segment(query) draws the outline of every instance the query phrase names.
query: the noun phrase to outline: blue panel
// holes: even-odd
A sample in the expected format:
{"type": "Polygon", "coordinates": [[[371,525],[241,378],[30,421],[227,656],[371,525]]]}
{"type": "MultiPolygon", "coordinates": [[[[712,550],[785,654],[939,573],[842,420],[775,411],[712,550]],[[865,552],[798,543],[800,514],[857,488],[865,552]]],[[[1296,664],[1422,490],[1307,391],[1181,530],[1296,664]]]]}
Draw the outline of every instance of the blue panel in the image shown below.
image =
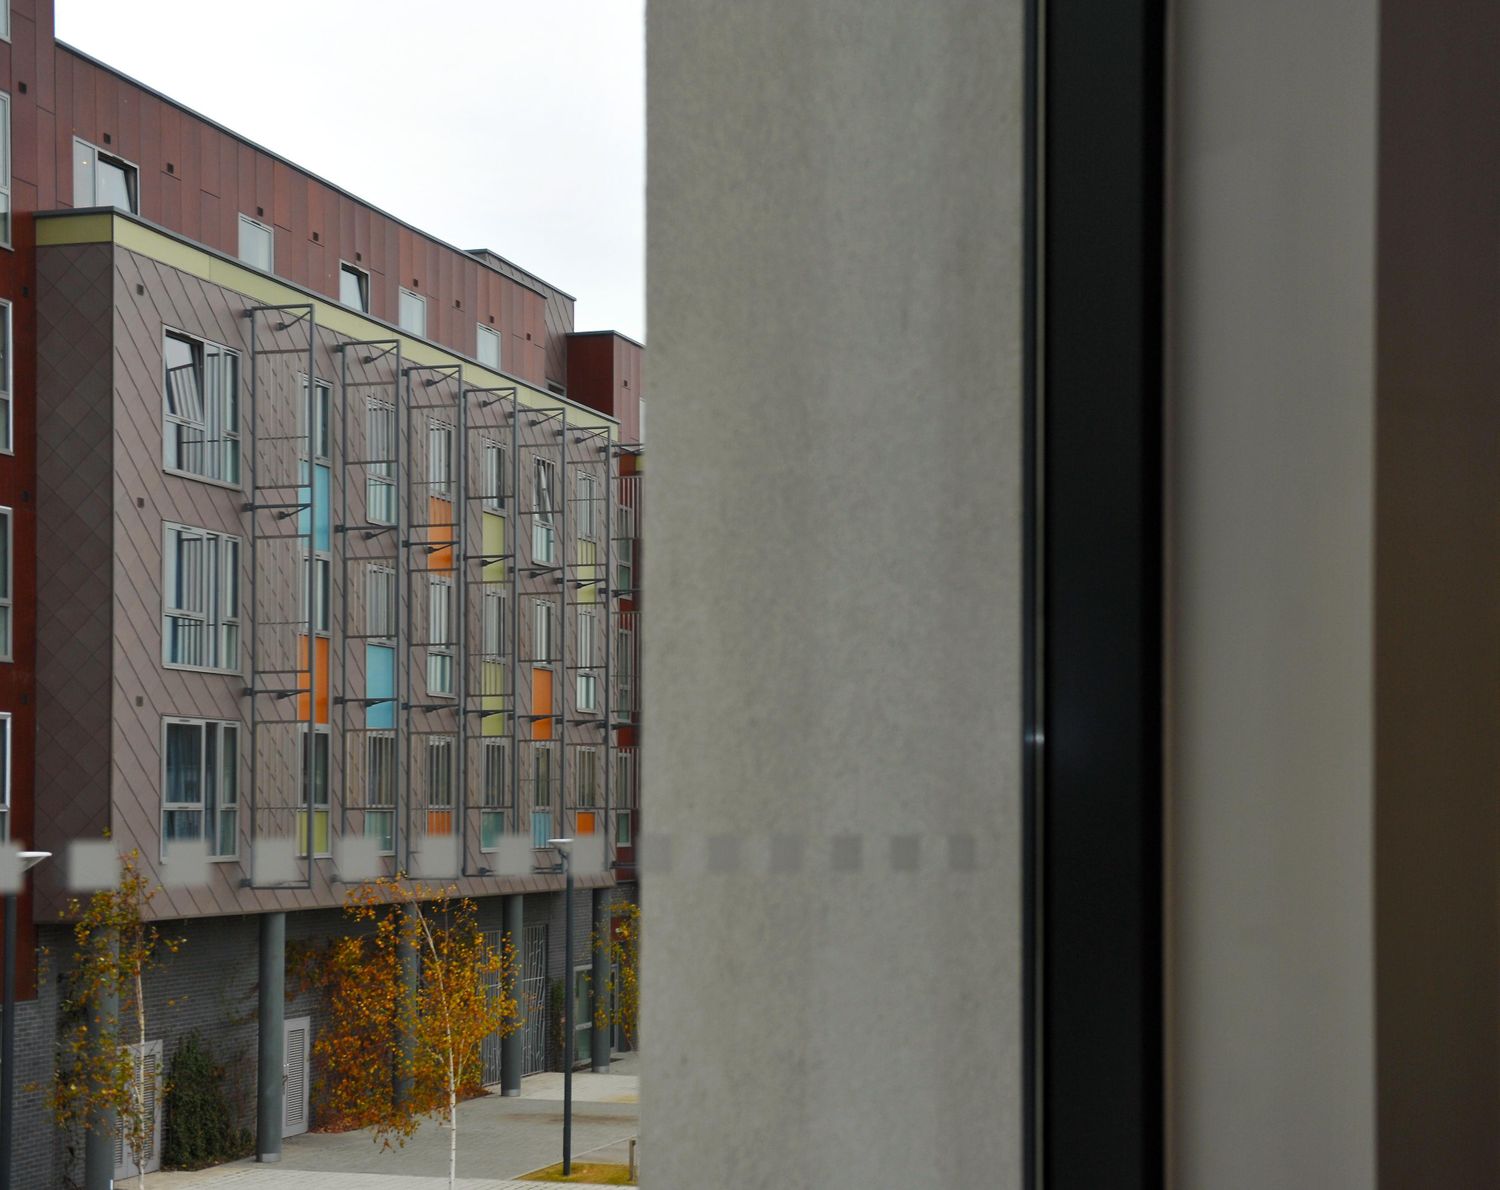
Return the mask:
{"type": "MultiPolygon", "coordinates": [[[[318,464],[314,471],[316,527],[314,550],[318,552],[330,551],[331,503],[331,468],[324,464],[318,464]]],[[[309,511],[305,508],[298,512],[298,533],[303,536],[308,534],[309,511]]],[[[305,504],[314,497],[305,484],[298,489],[298,502],[305,504]]],[[[305,460],[300,463],[299,475],[305,480],[307,464],[305,460]]]]}
{"type": "Polygon", "coordinates": [[[366,708],[366,727],[374,729],[393,729],[395,725],[395,708],[394,649],[388,645],[366,645],[366,699],[389,699],[366,708]]]}

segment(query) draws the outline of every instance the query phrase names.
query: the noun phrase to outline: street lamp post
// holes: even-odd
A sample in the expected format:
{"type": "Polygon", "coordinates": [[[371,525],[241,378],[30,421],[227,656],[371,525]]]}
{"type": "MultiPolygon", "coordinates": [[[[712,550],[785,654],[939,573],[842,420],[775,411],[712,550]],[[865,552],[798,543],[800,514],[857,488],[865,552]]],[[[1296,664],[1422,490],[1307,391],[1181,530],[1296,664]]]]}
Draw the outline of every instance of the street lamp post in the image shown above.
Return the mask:
{"type": "Polygon", "coordinates": [[[548,844],[558,850],[565,879],[565,952],[563,1038],[564,1091],[562,1176],[566,1178],[571,1175],[571,1119],[572,1097],[573,1035],[572,1013],[573,1005],[573,987],[572,970],[574,941],[573,900],[574,880],[570,859],[571,838],[549,839],[548,844]]]}
{"type": "MultiPolygon", "coordinates": [[[[8,889],[4,895],[3,1012],[3,1030],[0,1034],[0,1190],[12,1190],[15,1026],[15,981],[18,889],[8,889]]],[[[50,852],[22,851],[18,853],[20,871],[23,880],[25,872],[50,856],[50,852]]]]}

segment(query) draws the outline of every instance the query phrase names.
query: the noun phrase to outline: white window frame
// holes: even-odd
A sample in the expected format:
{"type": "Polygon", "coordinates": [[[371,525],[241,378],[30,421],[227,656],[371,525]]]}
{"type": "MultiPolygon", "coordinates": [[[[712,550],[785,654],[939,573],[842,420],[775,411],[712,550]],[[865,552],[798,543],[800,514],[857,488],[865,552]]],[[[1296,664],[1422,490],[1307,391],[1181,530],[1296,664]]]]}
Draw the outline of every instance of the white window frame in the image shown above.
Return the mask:
{"type": "Polygon", "coordinates": [[[505,452],[502,444],[486,438],[482,443],[483,479],[482,507],[488,511],[503,512],[505,507],[504,479],[505,471],[505,452]]]}
{"type": "Polygon", "coordinates": [[[551,667],[556,659],[556,605],[553,601],[545,599],[534,599],[533,604],[533,651],[532,664],[544,667],[551,667]]]}
{"type": "Polygon", "coordinates": [[[394,404],[369,397],[366,404],[366,456],[368,461],[366,465],[366,515],[368,523],[382,525],[396,525],[399,513],[396,477],[397,437],[399,430],[394,404]],[[382,496],[379,502],[383,505],[388,501],[391,514],[390,519],[376,518],[376,491],[389,493],[388,497],[382,496]],[[389,442],[377,441],[389,435],[389,442]]]}
{"type": "Polygon", "coordinates": [[[296,837],[299,842],[297,853],[298,858],[306,858],[309,850],[316,839],[316,823],[320,816],[327,819],[326,832],[327,850],[313,853],[314,859],[331,858],[333,841],[332,799],[333,761],[331,725],[314,724],[312,729],[313,745],[309,749],[307,724],[299,727],[298,733],[300,762],[297,770],[298,780],[295,803],[297,820],[296,837]],[[313,782],[315,792],[312,810],[313,820],[309,827],[304,817],[307,813],[306,798],[307,791],[305,766],[314,764],[318,748],[316,742],[320,738],[325,740],[326,770],[322,791],[324,800],[320,801],[316,798],[317,782],[313,782]],[[300,845],[304,830],[308,830],[306,846],[300,845]]]}
{"type": "Polygon", "coordinates": [[[593,668],[596,664],[596,645],[597,616],[591,611],[579,609],[576,616],[577,632],[576,706],[580,710],[594,711],[598,709],[598,677],[593,668]]]}
{"type": "Polygon", "coordinates": [[[506,794],[510,784],[510,765],[509,742],[506,738],[486,738],[482,740],[480,786],[481,832],[481,852],[492,853],[500,850],[499,845],[487,848],[483,844],[487,824],[498,818],[500,823],[499,835],[505,835],[507,806],[506,794]]]}
{"type": "Polygon", "coordinates": [[[427,475],[428,479],[427,488],[429,496],[449,500],[453,498],[455,468],[454,427],[450,424],[437,419],[429,419],[428,426],[427,475]]]}
{"type": "Polygon", "coordinates": [[[0,318],[0,348],[4,354],[3,368],[0,368],[0,384],[4,384],[0,396],[0,405],[4,411],[4,431],[0,438],[0,454],[14,454],[14,417],[15,413],[13,377],[14,373],[13,353],[14,345],[12,303],[5,300],[0,300],[0,310],[4,311],[0,318]]]}
{"type": "MultiPolygon", "coordinates": [[[[14,216],[12,200],[12,159],[13,131],[11,98],[8,92],[0,92],[0,102],[3,106],[3,115],[0,119],[0,129],[3,133],[3,143],[0,147],[0,155],[4,156],[0,164],[0,205],[4,209],[0,214],[0,228],[4,229],[0,236],[0,246],[9,249],[13,244],[12,226],[14,216]]],[[[8,41],[9,3],[4,5],[6,15],[6,39],[8,41]]]]}
{"type": "Polygon", "coordinates": [[[355,309],[363,313],[369,313],[370,305],[370,272],[342,259],[339,263],[340,277],[339,302],[348,308],[355,309]],[[357,279],[361,300],[358,305],[351,306],[343,300],[343,281],[346,274],[352,275],[357,279]]]}
{"type": "Polygon", "coordinates": [[[205,845],[209,862],[230,862],[238,860],[241,822],[239,798],[244,729],[240,722],[183,716],[163,716],[161,731],[161,778],[158,821],[160,858],[165,861],[168,857],[167,813],[198,813],[199,829],[197,841],[205,845]],[[198,787],[198,801],[167,803],[168,779],[168,739],[170,728],[175,727],[197,728],[200,735],[198,787]],[[211,838],[208,832],[208,791],[210,776],[208,768],[208,732],[213,728],[217,736],[215,755],[218,769],[212,776],[215,792],[211,838]],[[225,786],[225,735],[233,730],[235,743],[232,801],[226,803],[223,798],[225,786]],[[218,818],[225,814],[233,814],[233,851],[218,852],[221,823],[218,818]]]}
{"type": "Polygon", "coordinates": [[[398,287],[398,296],[397,323],[400,329],[420,338],[427,338],[427,302],[425,296],[403,287],[398,287]],[[407,303],[405,298],[415,302],[421,313],[421,328],[410,326],[405,317],[407,303]]]}
{"type": "Polygon", "coordinates": [[[532,503],[533,537],[532,548],[533,562],[551,566],[556,560],[556,533],[555,526],[557,490],[557,468],[553,460],[537,456],[534,458],[532,503]]]}
{"type": "Polygon", "coordinates": [[[455,811],[457,803],[456,791],[457,783],[456,761],[457,753],[457,738],[451,734],[434,734],[426,737],[426,810],[455,811]],[[447,784],[445,801],[434,800],[439,782],[435,779],[439,773],[443,773],[447,784]],[[446,751],[447,756],[446,764],[440,769],[437,757],[446,751]]]}
{"type": "Polygon", "coordinates": [[[502,337],[499,331],[483,323],[476,323],[476,360],[483,366],[497,372],[502,371],[502,337]],[[493,360],[486,359],[485,343],[493,343],[493,360]]]}
{"type": "Polygon", "coordinates": [[[578,748],[575,758],[575,806],[580,809],[594,811],[601,809],[599,755],[599,749],[591,747],[578,748]],[[592,773],[592,782],[585,782],[585,773],[592,773]],[[587,796],[589,800],[585,801],[585,784],[590,786],[587,796]]]}
{"type": "Polygon", "coordinates": [[[578,516],[577,535],[580,540],[596,541],[598,524],[597,499],[598,483],[596,477],[590,472],[580,471],[577,477],[577,494],[578,516]]]}
{"type": "Polygon", "coordinates": [[[242,357],[237,350],[168,325],[163,330],[163,470],[168,473],[235,490],[241,490],[240,382],[242,357]],[[166,342],[170,337],[185,341],[193,352],[198,398],[202,405],[200,419],[171,409],[172,398],[166,363],[166,342]],[[232,478],[192,470],[172,463],[171,426],[185,426],[201,430],[205,459],[214,458],[217,471],[232,467],[232,478]],[[210,353],[221,358],[233,360],[231,385],[214,393],[209,392],[210,353]],[[209,401],[215,401],[219,407],[210,414],[209,401]],[[219,431],[217,440],[209,435],[211,428],[219,431]]]}
{"type": "Polygon", "coordinates": [[[74,207],[99,207],[97,192],[97,173],[92,174],[92,200],[81,205],[78,201],[78,172],[83,149],[93,156],[88,167],[96,172],[98,160],[101,156],[127,173],[127,188],[131,202],[126,209],[133,214],[139,214],[141,198],[141,172],[138,165],[114,153],[103,150],[79,137],[73,137],[73,185],[74,207]],[[133,188],[128,182],[133,177],[133,188]]]}
{"type": "Polygon", "coordinates": [[[363,804],[365,819],[365,837],[374,837],[369,829],[370,814],[386,815],[393,847],[377,849],[380,855],[394,855],[396,802],[399,784],[396,768],[396,732],[391,729],[367,731],[365,743],[365,774],[363,804]],[[389,789],[389,801],[373,802],[375,766],[372,762],[373,744],[377,740],[388,741],[388,766],[386,773],[389,789]]]}
{"type": "Polygon", "coordinates": [[[12,712],[0,712],[0,748],[4,755],[0,759],[0,843],[8,843],[11,839],[12,759],[13,753],[12,712]]]}
{"type": "Polygon", "coordinates": [[[506,655],[506,646],[508,615],[508,591],[497,584],[488,584],[481,594],[481,637],[482,655],[486,660],[497,661],[506,655]]]}
{"type": "Polygon", "coordinates": [[[453,639],[454,613],[453,601],[454,585],[452,578],[442,575],[430,575],[428,582],[428,628],[427,685],[429,694],[442,697],[454,697],[454,643],[453,639]]]}
{"type": "Polygon", "coordinates": [[[305,441],[306,447],[298,447],[302,452],[301,456],[305,461],[309,450],[315,462],[331,462],[332,383],[321,379],[316,380],[313,408],[313,427],[307,427],[307,375],[299,372],[299,395],[296,411],[297,435],[305,441]]]}
{"type": "Polygon", "coordinates": [[[372,641],[382,641],[393,640],[396,634],[399,595],[394,566],[382,563],[369,563],[366,568],[365,585],[365,636],[372,641]],[[378,631],[388,627],[389,632],[378,631]]]}
{"type": "Polygon", "coordinates": [[[275,232],[272,226],[241,212],[239,212],[237,254],[240,262],[266,273],[274,273],[275,256],[274,258],[275,232]],[[264,232],[267,238],[268,261],[263,265],[247,256],[245,233],[247,229],[264,232]]]}
{"type": "Polygon", "coordinates": [[[7,42],[11,42],[11,6],[8,0],[4,0],[3,7],[3,24],[3,28],[0,28],[0,40],[7,42]]]}
{"type": "Polygon", "coordinates": [[[163,522],[162,613],[162,664],[165,668],[231,674],[241,672],[240,562],[243,556],[243,539],[237,536],[172,522],[163,522]],[[201,608],[172,606],[169,601],[174,588],[173,575],[177,562],[173,534],[187,534],[201,540],[205,557],[201,567],[201,608]],[[168,622],[173,619],[201,622],[205,653],[219,664],[202,664],[171,660],[172,625],[168,622]],[[210,540],[218,543],[215,567],[208,566],[206,557],[210,540]]]}
{"type": "Polygon", "coordinates": [[[0,506],[0,534],[5,538],[2,544],[4,572],[0,577],[0,661],[8,662],[13,660],[14,616],[14,546],[16,519],[12,508],[0,506]]]}

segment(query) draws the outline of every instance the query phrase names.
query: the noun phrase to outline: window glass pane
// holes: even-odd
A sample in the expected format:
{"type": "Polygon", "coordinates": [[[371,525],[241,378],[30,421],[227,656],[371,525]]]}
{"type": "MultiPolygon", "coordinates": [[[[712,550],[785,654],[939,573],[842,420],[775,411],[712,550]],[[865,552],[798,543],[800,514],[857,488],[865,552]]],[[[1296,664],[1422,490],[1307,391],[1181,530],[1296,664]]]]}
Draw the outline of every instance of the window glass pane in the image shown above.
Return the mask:
{"type": "Polygon", "coordinates": [[[122,164],[102,156],[97,157],[95,168],[95,206],[111,206],[135,212],[133,171],[122,164]]]}
{"type": "Polygon", "coordinates": [[[349,265],[341,265],[340,276],[340,300],[343,304],[368,313],[368,279],[365,274],[349,265]]]}
{"type": "Polygon", "coordinates": [[[75,140],[73,161],[74,177],[74,206],[82,208],[95,206],[94,168],[96,153],[92,146],[80,141],[75,140]]]}
{"type": "Polygon", "coordinates": [[[168,724],[166,739],[166,786],[163,800],[169,805],[198,805],[201,801],[201,776],[203,760],[202,726],[197,724],[168,724]]]}
{"type": "Polygon", "coordinates": [[[477,352],[476,357],[482,365],[497,370],[501,368],[501,339],[499,334],[490,327],[479,325],[477,329],[477,352]]]}
{"type": "Polygon", "coordinates": [[[426,337],[426,303],[422,297],[405,289],[401,289],[399,294],[398,323],[401,328],[411,333],[426,337]]]}
{"type": "Polygon", "coordinates": [[[11,560],[12,554],[11,531],[11,512],[3,509],[0,513],[0,599],[8,601],[12,598],[11,583],[11,560]]]}
{"type": "Polygon", "coordinates": [[[273,234],[270,228],[241,214],[239,221],[239,256],[242,261],[263,271],[270,272],[273,268],[273,234]]]}

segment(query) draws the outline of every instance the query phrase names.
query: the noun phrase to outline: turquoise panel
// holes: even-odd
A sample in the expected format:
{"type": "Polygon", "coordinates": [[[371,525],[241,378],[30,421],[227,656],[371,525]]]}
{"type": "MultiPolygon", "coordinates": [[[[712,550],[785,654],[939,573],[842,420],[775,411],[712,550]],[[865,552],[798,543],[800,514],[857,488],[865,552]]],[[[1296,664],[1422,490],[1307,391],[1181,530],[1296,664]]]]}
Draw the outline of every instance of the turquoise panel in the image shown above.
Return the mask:
{"type": "MultiPolygon", "coordinates": [[[[317,464],[314,473],[315,492],[310,494],[305,484],[298,489],[298,502],[305,504],[313,498],[315,519],[315,530],[314,551],[319,552],[329,552],[331,535],[331,469],[327,464],[317,464]]],[[[308,532],[309,511],[305,508],[298,513],[298,532],[305,537],[308,532]]],[[[306,464],[303,460],[300,470],[302,478],[306,476],[306,464]]]]}
{"type": "Polygon", "coordinates": [[[366,727],[374,729],[393,729],[395,725],[395,702],[394,649],[390,646],[370,644],[366,646],[366,699],[388,699],[366,707],[366,727]]]}

